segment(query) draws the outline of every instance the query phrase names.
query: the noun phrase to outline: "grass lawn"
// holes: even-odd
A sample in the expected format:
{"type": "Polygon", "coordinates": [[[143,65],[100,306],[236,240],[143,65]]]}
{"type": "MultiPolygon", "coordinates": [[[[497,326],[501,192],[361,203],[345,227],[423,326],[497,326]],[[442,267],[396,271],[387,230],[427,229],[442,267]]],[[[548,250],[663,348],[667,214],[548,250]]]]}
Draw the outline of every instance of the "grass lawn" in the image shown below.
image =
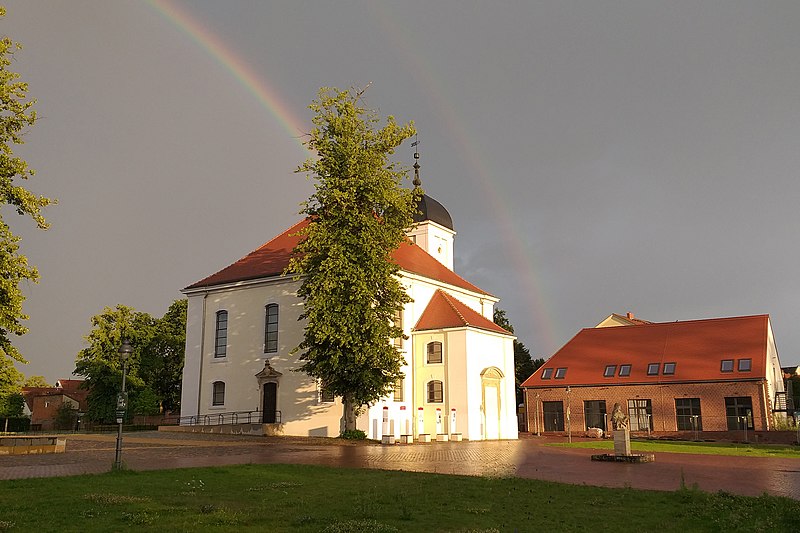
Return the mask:
{"type": "MultiPolygon", "coordinates": [[[[706,442],[635,440],[631,439],[631,451],[646,452],[659,452],[699,454],[759,457],[780,457],[800,459],[800,447],[785,445],[761,445],[738,443],[706,442]]],[[[589,442],[584,441],[572,443],[557,443],[547,444],[548,446],[582,448],[605,450],[613,450],[613,440],[598,440],[589,442]]]]}
{"type": "Polygon", "coordinates": [[[768,496],[753,498],[720,493],[710,494],[687,488],[671,492],[662,492],[577,486],[515,478],[470,477],[417,473],[344,469],[298,465],[247,465],[239,466],[141,472],[114,472],[103,475],[0,481],[0,531],[38,532],[93,531],[297,531],[301,532],[476,531],[728,531],[794,531],[800,521],[800,501],[768,496]]]}

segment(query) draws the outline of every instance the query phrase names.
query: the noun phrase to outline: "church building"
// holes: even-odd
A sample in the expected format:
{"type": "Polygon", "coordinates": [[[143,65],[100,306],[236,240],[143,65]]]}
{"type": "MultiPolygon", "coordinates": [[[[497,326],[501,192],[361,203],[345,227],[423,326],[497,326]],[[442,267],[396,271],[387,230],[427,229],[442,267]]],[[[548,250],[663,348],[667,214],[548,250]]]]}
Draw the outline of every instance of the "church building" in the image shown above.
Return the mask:
{"type": "MultiPolygon", "coordinates": [[[[439,202],[426,195],[420,200],[414,226],[408,230],[408,240],[391,255],[400,268],[399,276],[411,299],[398,318],[407,338],[393,341],[404,356],[403,378],[395,384],[393,393],[364,410],[356,424],[372,438],[430,435],[433,440],[438,436],[460,435],[467,440],[517,439],[513,335],[492,322],[494,306],[499,299],[467,281],[453,271],[455,231],[450,214],[439,202]]],[[[188,301],[186,352],[182,390],[182,420],[188,424],[215,424],[218,420],[248,417],[262,422],[265,434],[338,437],[343,427],[341,399],[327,393],[317,380],[297,370],[301,353],[291,353],[303,339],[304,324],[299,320],[304,302],[296,296],[301,282],[284,273],[299,238],[295,234],[309,222],[303,220],[227,267],[183,289],[188,301]]]]}

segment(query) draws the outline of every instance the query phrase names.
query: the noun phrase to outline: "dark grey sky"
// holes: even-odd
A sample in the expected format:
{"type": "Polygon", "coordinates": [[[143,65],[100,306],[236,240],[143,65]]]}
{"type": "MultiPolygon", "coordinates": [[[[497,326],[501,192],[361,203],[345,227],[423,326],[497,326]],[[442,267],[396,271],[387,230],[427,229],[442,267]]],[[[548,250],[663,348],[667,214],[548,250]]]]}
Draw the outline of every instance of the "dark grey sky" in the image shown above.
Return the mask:
{"type": "MultiPolygon", "coordinates": [[[[477,2],[452,1],[362,2],[165,2],[36,2],[9,0],[1,30],[25,45],[12,66],[29,82],[41,118],[21,152],[38,172],[30,187],[61,202],[47,213],[53,229],[38,233],[29,222],[2,211],[24,238],[23,250],[40,269],[42,282],[27,289],[30,333],[17,343],[31,363],[20,370],[53,380],[69,376],[93,315],[121,302],[160,317],[182,288],[232,262],[292,224],[312,185],[293,171],[305,156],[297,138],[311,122],[307,106],[320,86],[370,86],[366,103],[403,121],[415,120],[420,135],[423,186],[450,210],[456,227],[456,271],[499,297],[521,339],[536,356],[548,357],[582,327],[592,326],[611,313],[631,311],[644,319],[663,321],[770,313],[783,365],[800,363],[798,248],[800,181],[800,4],[796,2],[679,1],[477,2]]],[[[411,165],[412,149],[407,145],[397,155],[411,165]]]]}

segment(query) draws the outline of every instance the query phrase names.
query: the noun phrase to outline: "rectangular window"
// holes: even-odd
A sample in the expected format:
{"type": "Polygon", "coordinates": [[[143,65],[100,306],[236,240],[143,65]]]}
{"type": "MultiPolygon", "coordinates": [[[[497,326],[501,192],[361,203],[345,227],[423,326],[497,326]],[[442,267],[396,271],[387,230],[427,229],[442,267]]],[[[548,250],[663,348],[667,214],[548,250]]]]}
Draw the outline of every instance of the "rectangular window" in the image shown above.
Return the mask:
{"type": "Polygon", "coordinates": [[[555,379],[563,379],[565,376],[567,369],[566,367],[560,367],[562,368],[557,368],[555,372],[555,379]]]}
{"type": "Polygon", "coordinates": [[[738,371],[741,372],[747,372],[751,371],[751,361],[750,357],[745,359],[738,359],[738,371]]]}
{"type": "Polygon", "coordinates": [[[606,429],[606,402],[603,400],[593,400],[589,401],[584,401],[584,410],[586,429],[593,428],[599,428],[605,431],[606,429]]]}
{"type": "Polygon", "coordinates": [[[652,375],[658,375],[660,366],[659,363],[649,363],[648,366],[647,371],[647,375],[651,376],[652,375]]]}
{"type": "Polygon", "coordinates": [[[278,350],[278,304],[270,304],[266,306],[265,316],[266,314],[265,339],[265,353],[276,353],[278,350]]]}
{"type": "Polygon", "coordinates": [[[721,372],[727,373],[729,372],[733,372],[734,367],[734,363],[733,359],[726,359],[721,361],[721,372]]]}
{"type": "Polygon", "coordinates": [[[563,402],[559,401],[542,401],[543,411],[544,431],[564,431],[564,415],[563,402]]]}
{"type": "Polygon", "coordinates": [[[404,401],[404,380],[405,379],[401,378],[394,382],[393,393],[393,400],[396,402],[400,402],[404,401]]]}
{"type": "Polygon", "coordinates": [[[335,396],[333,392],[324,387],[320,390],[320,403],[333,403],[335,400],[335,396]]]}
{"type": "Polygon", "coordinates": [[[749,429],[754,429],[753,423],[752,406],[752,401],[751,397],[726,397],[725,400],[727,423],[728,430],[749,429]]]}
{"type": "MultiPolygon", "coordinates": [[[[395,316],[393,320],[393,326],[399,328],[402,332],[403,326],[403,320],[402,322],[403,314],[401,309],[395,316]]],[[[401,332],[401,335],[393,339],[393,345],[397,348],[402,348],[402,344],[403,338],[401,332]]]]}
{"type": "Polygon", "coordinates": [[[692,430],[702,431],[702,421],[700,403],[700,398],[675,398],[677,429],[683,431],[694,431],[692,430]]]}
{"type": "Polygon", "coordinates": [[[213,382],[212,393],[212,406],[223,406],[225,398],[225,383],[220,381],[213,382]]]}
{"type": "Polygon", "coordinates": [[[437,364],[442,363],[442,343],[437,341],[427,343],[427,364],[437,364]]]}
{"type": "Polygon", "coordinates": [[[667,362],[669,363],[664,363],[663,370],[663,375],[675,375],[676,363],[672,362],[667,362]]]}
{"type": "Polygon", "coordinates": [[[443,403],[443,382],[436,380],[428,382],[428,403],[443,403]]]}
{"type": "Polygon", "coordinates": [[[227,311],[221,310],[216,313],[215,338],[215,348],[214,357],[219,358],[226,357],[227,347],[227,329],[228,315],[227,311]]]}
{"type": "Polygon", "coordinates": [[[545,380],[547,379],[551,379],[552,377],[553,372],[553,368],[544,368],[542,372],[541,379],[545,380]]]}
{"type": "Polygon", "coordinates": [[[631,365],[629,364],[623,364],[625,365],[620,365],[619,374],[620,377],[625,377],[630,376],[631,370],[631,365]]]}
{"type": "Polygon", "coordinates": [[[628,405],[629,427],[631,431],[644,431],[653,429],[652,418],[652,403],[650,399],[635,399],[631,400],[628,400],[628,405]]]}
{"type": "Polygon", "coordinates": [[[616,365],[606,365],[604,372],[604,377],[613,377],[616,371],[616,365]]]}

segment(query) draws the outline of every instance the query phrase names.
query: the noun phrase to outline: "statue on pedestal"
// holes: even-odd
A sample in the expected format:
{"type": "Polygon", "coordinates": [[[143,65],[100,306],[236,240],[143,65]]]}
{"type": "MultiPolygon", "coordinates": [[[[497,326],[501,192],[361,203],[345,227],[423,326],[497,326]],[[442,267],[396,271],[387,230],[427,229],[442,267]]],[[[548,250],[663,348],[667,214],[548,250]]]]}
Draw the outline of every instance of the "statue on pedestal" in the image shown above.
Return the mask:
{"type": "Polygon", "coordinates": [[[622,411],[620,403],[615,403],[611,417],[613,430],[628,430],[629,421],[628,416],[622,411]]]}

